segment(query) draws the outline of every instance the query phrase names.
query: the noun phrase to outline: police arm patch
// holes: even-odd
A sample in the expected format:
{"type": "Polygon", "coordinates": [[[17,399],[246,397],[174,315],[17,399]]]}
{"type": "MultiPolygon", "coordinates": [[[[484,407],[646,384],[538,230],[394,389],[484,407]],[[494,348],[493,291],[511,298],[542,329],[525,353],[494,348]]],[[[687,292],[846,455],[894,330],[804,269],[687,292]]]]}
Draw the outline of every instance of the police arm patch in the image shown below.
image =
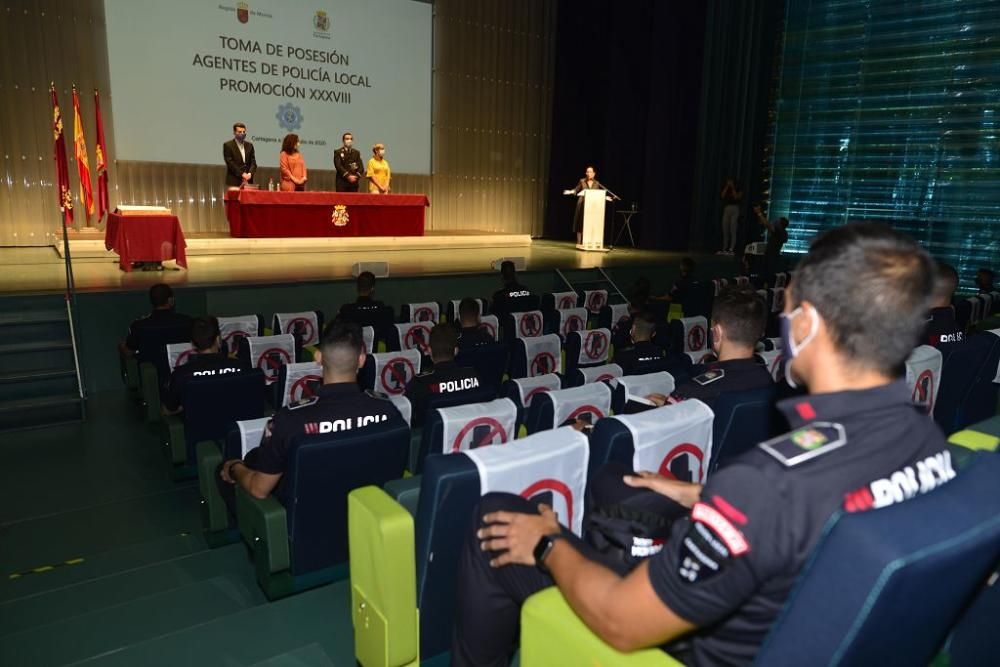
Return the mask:
{"type": "Polygon", "coordinates": [[[686,583],[695,583],[709,579],[722,572],[732,560],[749,552],[750,545],[743,533],[715,508],[705,503],[699,502],[693,508],[691,514],[691,524],[681,543],[678,564],[678,576],[686,583]]]}
{"type": "Polygon", "coordinates": [[[722,379],[725,377],[725,369],[711,369],[691,379],[702,387],[722,379]]]}
{"type": "Polygon", "coordinates": [[[830,422],[813,422],[795,430],[762,443],[758,446],[787,467],[792,467],[826,454],[847,444],[846,431],[842,424],[830,422]]]}

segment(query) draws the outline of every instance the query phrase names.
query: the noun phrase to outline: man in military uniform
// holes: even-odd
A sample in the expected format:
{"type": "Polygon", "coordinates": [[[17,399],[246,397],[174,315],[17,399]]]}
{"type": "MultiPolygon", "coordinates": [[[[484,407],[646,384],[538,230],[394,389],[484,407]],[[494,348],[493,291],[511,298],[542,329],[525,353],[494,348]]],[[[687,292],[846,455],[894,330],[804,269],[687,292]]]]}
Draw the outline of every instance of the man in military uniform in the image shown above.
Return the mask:
{"type": "Polygon", "coordinates": [[[360,183],[361,163],[361,157],[359,151],[352,147],[353,137],[349,131],[342,135],[343,146],[335,150],[334,161],[336,174],[335,179],[335,188],[337,192],[358,192],[360,183]]]}
{"type": "Polygon", "coordinates": [[[480,306],[476,299],[467,296],[459,302],[459,327],[457,345],[459,349],[464,349],[492,344],[495,340],[482,326],[480,316],[480,306]]]}
{"type": "Polygon", "coordinates": [[[962,343],[965,339],[965,331],[956,323],[955,311],[952,301],[958,282],[958,275],[953,267],[942,262],[938,262],[935,269],[933,298],[924,334],[923,342],[934,347],[940,347],[955,343],[962,343]]]}
{"type": "Polygon", "coordinates": [[[219,469],[219,488],[231,510],[234,505],[234,485],[238,485],[255,498],[265,499],[277,486],[286,468],[290,440],[297,435],[332,433],[362,428],[402,417],[391,402],[362,391],[356,383],[357,370],[364,362],[363,339],[359,326],[349,322],[337,322],[326,328],[315,360],[322,364],[323,382],[316,395],[279,411],[269,423],[261,445],[247,453],[246,460],[234,459],[224,462],[219,469]]]}
{"type": "Polygon", "coordinates": [[[632,325],[630,331],[631,347],[616,348],[613,361],[621,367],[625,375],[636,375],[665,370],[666,351],[660,346],[653,343],[652,339],[656,326],[652,316],[646,312],[639,312],[633,318],[632,325]]]}
{"type": "Polygon", "coordinates": [[[338,317],[363,326],[373,325],[376,314],[385,308],[385,303],[374,298],[375,288],[375,275],[367,270],[358,275],[356,283],[357,299],[352,303],[343,304],[340,308],[338,317]]]}
{"type": "Polygon", "coordinates": [[[703,627],[690,640],[689,654],[677,654],[688,664],[750,664],[783,605],[830,517],[839,510],[859,511],[891,504],[934,489],[955,476],[943,436],[930,417],[914,406],[898,373],[922,328],[931,289],[932,263],[928,255],[907,237],[880,225],[848,225],[817,236],[807,257],[800,263],[785,306],[783,325],[790,378],[807,386],[812,394],[779,403],[795,430],[765,443],[713,474],[704,487],[645,473],[625,478],[631,486],[652,489],[692,509],[688,517],[674,522],[664,547],[625,576],[589,557],[586,546],[563,529],[549,507],[504,494],[485,495],[460,561],[453,665],[501,665],[511,653],[517,633],[518,607],[529,595],[555,583],[576,613],[602,639],[623,652],[664,644],[703,627]],[[873,296],[881,306],[880,318],[869,316],[873,296]]]}
{"type": "Polygon", "coordinates": [[[699,399],[711,407],[721,392],[748,390],[770,386],[773,380],[766,367],[758,362],[754,355],[756,341],[763,335],[767,314],[766,305],[756,292],[748,288],[729,287],[723,290],[714,301],[711,322],[711,333],[712,349],[718,361],[695,366],[692,371],[692,377],[678,384],[670,398],[656,393],[646,398],[659,405],[678,402],[687,399],[699,399]]]}
{"type": "Polygon", "coordinates": [[[182,402],[184,386],[193,378],[219,376],[239,373],[246,369],[243,364],[221,353],[221,339],[218,321],[215,317],[197,317],[191,323],[191,341],[195,351],[186,362],[175,369],[171,375],[167,390],[161,400],[161,410],[164,415],[177,414],[183,410],[182,402]]]}
{"type": "Polygon", "coordinates": [[[431,329],[429,345],[433,368],[417,375],[407,384],[404,394],[411,402],[412,410],[411,426],[422,425],[431,395],[449,395],[459,402],[461,395],[481,386],[476,370],[469,367],[459,367],[454,360],[458,350],[457,334],[454,328],[446,324],[437,324],[431,329]]]}
{"type": "Polygon", "coordinates": [[[175,324],[181,327],[190,326],[191,322],[190,316],[175,312],[175,304],[173,290],[168,284],[160,283],[149,288],[149,297],[152,307],[150,314],[134,321],[130,324],[127,337],[119,346],[120,354],[127,356],[134,355],[138,348],[138,341],[145,329],[164,327],[175,324]]]}

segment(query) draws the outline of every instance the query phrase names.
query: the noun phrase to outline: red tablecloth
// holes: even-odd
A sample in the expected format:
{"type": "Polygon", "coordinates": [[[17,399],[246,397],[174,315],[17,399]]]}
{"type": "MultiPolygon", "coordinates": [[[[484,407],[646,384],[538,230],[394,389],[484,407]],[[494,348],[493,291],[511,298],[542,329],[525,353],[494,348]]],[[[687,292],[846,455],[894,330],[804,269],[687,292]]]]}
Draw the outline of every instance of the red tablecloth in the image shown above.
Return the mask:
{"type": "Polygon", "coordinates": [[[317,192],[291,192],[251,190],[227,190],[225,199],[226,213],[232,237],[352,237],[375,236],[422,236],[424,232],[424,208],[430,205],[426,195],[317,192]]]}
{"type": "Polygon", "coordinates": [[[105,247],[119,254],[119,267],[126,272],[131,271],[131,262],[159,262],[171,259],[175,259],[179,265],[186,268],[186,242],[178,217],[170,215],[155,215],[123,216],[116,213],[109,213],[105,235],[105,247]]]}

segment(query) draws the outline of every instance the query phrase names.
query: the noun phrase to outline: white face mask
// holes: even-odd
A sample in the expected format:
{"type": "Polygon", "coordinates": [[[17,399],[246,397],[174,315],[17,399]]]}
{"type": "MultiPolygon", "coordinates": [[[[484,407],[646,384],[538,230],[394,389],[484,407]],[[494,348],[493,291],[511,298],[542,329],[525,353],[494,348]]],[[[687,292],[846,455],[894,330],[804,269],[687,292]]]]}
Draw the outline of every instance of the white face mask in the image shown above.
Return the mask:
{"type": "Polygon", "coordinates": [[[785,359],[785,378],[790,387],[794,388],[798,386],[793,377],[791,369],[793,360],[812,342],[818,332],[819,319],[815,309],[810,309],[811,322],[809,334],[797,345],[793,339],[792,328],[792,321],[804,311],[801,306],[796,308],[790,313],[781,315],[781,326],[783,355],[785,359]]]}

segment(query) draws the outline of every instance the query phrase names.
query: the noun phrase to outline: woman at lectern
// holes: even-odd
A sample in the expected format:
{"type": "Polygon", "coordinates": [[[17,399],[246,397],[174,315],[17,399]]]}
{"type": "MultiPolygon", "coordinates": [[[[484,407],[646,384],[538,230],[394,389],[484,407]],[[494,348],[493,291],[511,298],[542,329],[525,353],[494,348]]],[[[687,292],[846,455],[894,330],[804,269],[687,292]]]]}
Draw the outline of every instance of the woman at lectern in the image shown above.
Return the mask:
{"type": "MultiPolygon", "coordinates": [[[[578,195],[583,189],[603,189],[603,186],[596,180],[596,171],[593,166],[586,166],[585,175],[572,190],[566,191],[566,194],[578,195]]],[[[583,225],[584,201],[584,197],[577,197],[574,218],[574,228],[578,245],[582,243],[583,225]]]]}
{"type": "Polygon", "coordinates": [[[368,192],[374,194],[388,194],[390,191],[391,171],[388,163],[385,159],[385,144],[378,143],[373,146],[373,157],[369,159],[367,165],[366,176],[368,179],[368,192]]]}
{"type": "Polygon", "coordinates": [[[295,134],[289,134],[284,137],[279,158],[280,176],[280,191],[304,191],[307,178],[307,171],[305,162],[299,150],[299,137],[295,134]]]}

